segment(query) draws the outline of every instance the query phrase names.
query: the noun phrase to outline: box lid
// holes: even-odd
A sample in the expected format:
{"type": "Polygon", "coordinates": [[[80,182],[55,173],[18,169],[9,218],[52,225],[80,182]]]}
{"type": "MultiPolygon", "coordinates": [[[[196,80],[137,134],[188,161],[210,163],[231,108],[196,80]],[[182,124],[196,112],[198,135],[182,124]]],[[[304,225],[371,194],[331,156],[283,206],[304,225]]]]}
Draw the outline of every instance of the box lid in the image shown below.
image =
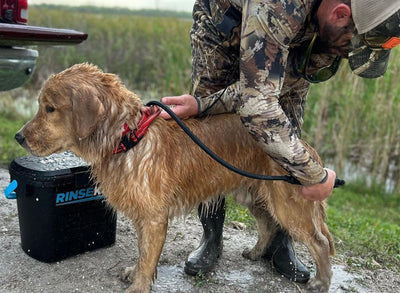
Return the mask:
{"type": "Polygon", "coordinates": [[[32,173],[39,174],[43,176],[56,176],[61,175],[70,174],[80,169],[84,170],[88,170],[89,166],[84,160],[78,157],[71,152],[65,152],[60,154],[53,154],[49,156],[45,157],[25,156],[14,159],[9,168],[11,172],[11,170],[22,172],[27,172],[32,173]]]}

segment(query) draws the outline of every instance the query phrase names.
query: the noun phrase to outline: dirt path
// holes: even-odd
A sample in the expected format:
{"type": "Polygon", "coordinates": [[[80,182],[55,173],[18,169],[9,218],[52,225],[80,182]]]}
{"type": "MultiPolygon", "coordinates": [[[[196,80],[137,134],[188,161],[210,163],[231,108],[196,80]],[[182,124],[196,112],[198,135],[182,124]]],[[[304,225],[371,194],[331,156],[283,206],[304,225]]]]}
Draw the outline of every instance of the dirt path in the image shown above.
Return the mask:
{"type": "MultiPolygon", "coordinates": [[[[0,169],[0,293],[73,292],[123,292],[129,285],[119,280],[119,274],[124,266],[130,266],[137,258],[136,235],[128,220],[118,214],[117,231],[117,239],[114,246],[86,253],[51,264],[40,262],[26,255],[21,248],[16,201],[5,199],[3,192],[9,181],[8,170],[0,169]]],[[[152,288],[152,292],[285,292],[306,292],[304,285],[296,284],[276,274],[270,264],[262,261],[252,262],[242,257],[241,253],[245,248],[250,247],[257,241],[254,231],[238,230],[229,225],[224,228],[224,252],[215,270],[203,278],[186,276],[183,270],[184,260],[200,241],[202,231],[197,216],[191,215],[185,221],[182,219],[174,221],[169,227],[168,236],[158,267],[158,279],[152,288]]],[[[361,271],[356,274],[346,272],[346,267],[339,262],[339,257],[334,257],[333,262],[334,276],[330,292],[398,292],[400,285],[400,275],[386,270],[361,271]]],[[[296,244],[296,250],[305,264],[312,268],[311,258],[302,245],[296,244]]]]}

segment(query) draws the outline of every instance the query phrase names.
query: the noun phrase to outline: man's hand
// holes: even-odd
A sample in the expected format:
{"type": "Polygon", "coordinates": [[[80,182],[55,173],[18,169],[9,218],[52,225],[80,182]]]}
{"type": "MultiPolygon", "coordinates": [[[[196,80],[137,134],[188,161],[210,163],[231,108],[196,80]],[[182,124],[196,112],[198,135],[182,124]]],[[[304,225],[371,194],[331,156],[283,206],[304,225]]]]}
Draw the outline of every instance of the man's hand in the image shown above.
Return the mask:
{"type": "Polygon", "coordinates": [[[336,173],[332,170],[325,168],[326,172],[327,170],[328,177],[325,183],[322,183],[309,186],[302,186],[301,189],[301,195],[305,198],[309,200],[317,201],[321,201],[325,199],[331,195],[332,193],[335,182],[336,177],[336,173]]]}
{"type": "MultiPolygon", "coordinates": [[[[184,94],[186,95],[177,96],[165,97],[161,99],[162,100],[160,101],[166,105],[172,106],[171,105],[175,106],[172,109],[175,114],[180,118],[185,118],[192,117],[198,115],[198,104],[195,98],[188,94],[184,94]]],[[[170,119],[171,118],[169,114],[164,111],[162,111],[160,115],[162,117],[166,119],[170,119]]]]}

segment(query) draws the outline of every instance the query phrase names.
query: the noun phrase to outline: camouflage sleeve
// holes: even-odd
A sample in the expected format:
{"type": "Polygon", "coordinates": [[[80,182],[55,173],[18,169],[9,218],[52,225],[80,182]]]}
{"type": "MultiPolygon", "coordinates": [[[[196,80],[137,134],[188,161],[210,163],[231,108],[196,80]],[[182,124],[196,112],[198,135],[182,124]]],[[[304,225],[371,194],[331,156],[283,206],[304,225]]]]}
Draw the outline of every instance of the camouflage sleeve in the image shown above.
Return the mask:
{"type": "Polygon", "coordinates": [[[325,172],[322,166],[312,158],[300,141],[290,120],[280,105],[280,96],[285,76],[285,72],[289,51],[289,44],[301,27],[308,11],[301,1],[281,1],[277,0],[257,1],[246,1],[243,10],[240,70],[241,106],[239,110],[243,124],[247,127],[249,131],[269,155],[303,184],[310,185],[321,182],[325,176],[325,172]]]}
{"type": "Polygon", "coordinates": [[[199,110],[200,116],[204,115],[226,113],[236,113],[238,105],[240,101],[240,95],[241,97],[240,88],[240,83],[236,82],[225,88],[219,91],[202,98],[197,98],[199,106],[199,110]]]}
{"type": "Polygon", "coordinates": [[[301,131],[304,119],[304,110],[309,89],[310,85],[307,81],[299,77],[295,77],[288,72],[288,67],[286,70],[286,76],[284,85],[281,91],[281,94],[279,100],[280,105],[287,116],[295,132],[300,139],[301,136],[301,131]]]}

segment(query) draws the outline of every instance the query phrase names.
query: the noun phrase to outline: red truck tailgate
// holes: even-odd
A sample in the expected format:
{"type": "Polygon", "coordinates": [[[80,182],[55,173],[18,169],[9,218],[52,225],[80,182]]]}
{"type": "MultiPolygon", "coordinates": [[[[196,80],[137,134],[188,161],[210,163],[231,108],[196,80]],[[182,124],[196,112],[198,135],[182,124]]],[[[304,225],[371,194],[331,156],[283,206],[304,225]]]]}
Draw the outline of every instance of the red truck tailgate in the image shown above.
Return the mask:
{"type": "Polygon", "coordinates": [[[87,34],[78,31],[67,29],[59,29],[43,27],[0,23],[0,46],[13,46],[36,45],[72,45],[80,43],[87,39],[87,34]]]}

